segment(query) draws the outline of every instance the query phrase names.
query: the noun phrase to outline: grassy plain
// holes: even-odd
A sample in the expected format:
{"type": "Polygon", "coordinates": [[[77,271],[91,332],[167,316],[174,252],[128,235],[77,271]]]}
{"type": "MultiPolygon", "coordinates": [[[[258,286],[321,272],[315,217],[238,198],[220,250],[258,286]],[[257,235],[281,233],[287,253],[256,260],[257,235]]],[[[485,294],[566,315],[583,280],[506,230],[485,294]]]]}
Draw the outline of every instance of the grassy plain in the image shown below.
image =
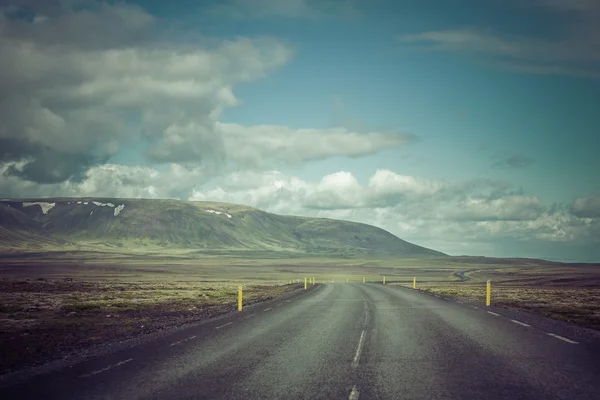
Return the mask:
{"type": "Polygon", "coordinates": [[[589,328],[600,330],[600,264],[565,264],[527,261],[516,265],[488,265],[477,267],[473,271],[465,273],[467,280],[462,280],[455,276],[453,281],[421,281],[417,284],[419,289],[457,298],[478,302],[485,304],[486,281],[491,280],[491,303],[496,306],[517,309],[576,324],[589,328]]]}
{"type": "Polygon", "coordinates": [[[384,276],[389,284],[412,285],[413,276],[417,278],[419,288],[483,302],[485,281],[490,278],[493,283],[492,301],[497,305],[522,309],[600,329],[600,264],[565,264],[525,259],[493,259],[474,257],[406,258],[311,257],[294,253],[224,252],[193,252],[182,250],[165,252],[152,253],[84,252],[73,251],[3,255],[0,261],[0,374],[67,355],[89,347],[204,319],[235,310],[237,284],[243,284],[245,304],[266,300],[288,291],[301,289],[304,277],[315,277],[318,282],[362,282],[363,278],[368,281],[381,282],[384,276]]]}

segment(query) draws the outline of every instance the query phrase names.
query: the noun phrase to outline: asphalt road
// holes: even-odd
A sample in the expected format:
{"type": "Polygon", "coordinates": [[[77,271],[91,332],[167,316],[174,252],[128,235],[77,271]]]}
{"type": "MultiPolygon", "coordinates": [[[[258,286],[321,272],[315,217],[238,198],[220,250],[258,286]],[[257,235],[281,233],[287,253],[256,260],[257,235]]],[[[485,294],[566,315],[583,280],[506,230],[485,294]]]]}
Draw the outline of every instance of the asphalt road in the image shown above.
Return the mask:
{"type": "Polygon", "coordinates": [[[284,299],[277,299],[222,318],[162,336],[153,340],[84,361],[72,366],[37,376],[19,384],[0,389],[0,398],[5,399],[375,399],[600,399],[600,336],[588,330],[530,315],[432,296],[411,289],[378,284],[355,283],[318,284],[315,289],[284,299]]]}

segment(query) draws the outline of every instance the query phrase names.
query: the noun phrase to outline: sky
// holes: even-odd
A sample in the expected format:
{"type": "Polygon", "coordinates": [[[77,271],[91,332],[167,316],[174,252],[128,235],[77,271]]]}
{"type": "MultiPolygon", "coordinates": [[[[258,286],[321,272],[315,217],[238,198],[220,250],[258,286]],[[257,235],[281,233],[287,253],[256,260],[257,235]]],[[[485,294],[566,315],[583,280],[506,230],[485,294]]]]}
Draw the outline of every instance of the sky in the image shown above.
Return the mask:
{"type": "Polygon", "coordinates": [[[0,183],[2,198],[70,196],[158,198],[239,203],[281,214],[334,218],[373,224],[405,240],[451,254],[542,258],[564,261],[600,261],[600,2],[596,0],[422,0],[418,1],[344,0],[109,1],[0,0],[0,183]]]}

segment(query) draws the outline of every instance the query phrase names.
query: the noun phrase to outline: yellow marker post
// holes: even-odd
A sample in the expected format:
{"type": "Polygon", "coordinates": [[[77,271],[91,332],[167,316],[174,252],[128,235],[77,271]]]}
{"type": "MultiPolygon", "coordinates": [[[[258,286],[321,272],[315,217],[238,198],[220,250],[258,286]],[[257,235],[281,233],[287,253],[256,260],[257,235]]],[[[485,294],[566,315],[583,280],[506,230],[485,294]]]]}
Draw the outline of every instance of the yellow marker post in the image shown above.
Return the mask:
{"type": "Polygon", "coordinates": [[[384,275],[383,279],[383,283],[385,286],[386,282],[386,278],[384,275]]]}
{"type": "Polygon", "coordinates": [[[414,277],[413,280],[413,289],[416,289],[416,277],[414,277]]]}
{"type": "Polygon", "coordinates": [[[365,277],[363,277],[363,283],[365,283],[365,277]]]}
{"type": "Polygon", "coordinates": [[[242,311],[243,298],[242,289],[242,285],[238,285],[238,311],[242,311]]]}
{"type": "Polygon", "coordinates": [[[306,291],[307,287],[307,279],[305,276],[304,281],[304,288],[306,291]]]}
{"type": "Polygon", "coordinates": [[[490,306],[491,302],[491,282],[492,281],[488,280],[486,286],[486,306],[490,306]]]}
{"type": "Polygon", "coordinates": [[[315,277],[312,277],[312,284],[314,287],[315,283],[315,277]]]}
{"type": "Polygon", "coordinates": [[[348,277],[347,279],[346,277],[346,283],[350,282],[349,281],[348,277]]]}

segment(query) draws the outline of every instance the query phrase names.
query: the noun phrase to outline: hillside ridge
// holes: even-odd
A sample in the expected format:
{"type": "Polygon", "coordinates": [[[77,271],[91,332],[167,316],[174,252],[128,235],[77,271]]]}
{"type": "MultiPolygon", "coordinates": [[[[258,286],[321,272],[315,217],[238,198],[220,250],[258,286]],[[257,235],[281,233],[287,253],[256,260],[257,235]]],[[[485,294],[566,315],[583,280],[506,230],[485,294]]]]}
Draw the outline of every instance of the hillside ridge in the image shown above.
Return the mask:
{"type": "Polygon", "coordinates": [[[407,242],[382,229],[366,224],[334,219],[272,214],[249,206],[230,203],[195,201],[93,197],[71,198],[56,198],[34,198],[0,199],[0,251],[57,248],[65,247],[82,248],[158,249],[163,248],[174,248],[200,250],[281,251],[313,254],[340,255],[362,254],[416,256],[445,256],[445,254],[407,242]]]}

